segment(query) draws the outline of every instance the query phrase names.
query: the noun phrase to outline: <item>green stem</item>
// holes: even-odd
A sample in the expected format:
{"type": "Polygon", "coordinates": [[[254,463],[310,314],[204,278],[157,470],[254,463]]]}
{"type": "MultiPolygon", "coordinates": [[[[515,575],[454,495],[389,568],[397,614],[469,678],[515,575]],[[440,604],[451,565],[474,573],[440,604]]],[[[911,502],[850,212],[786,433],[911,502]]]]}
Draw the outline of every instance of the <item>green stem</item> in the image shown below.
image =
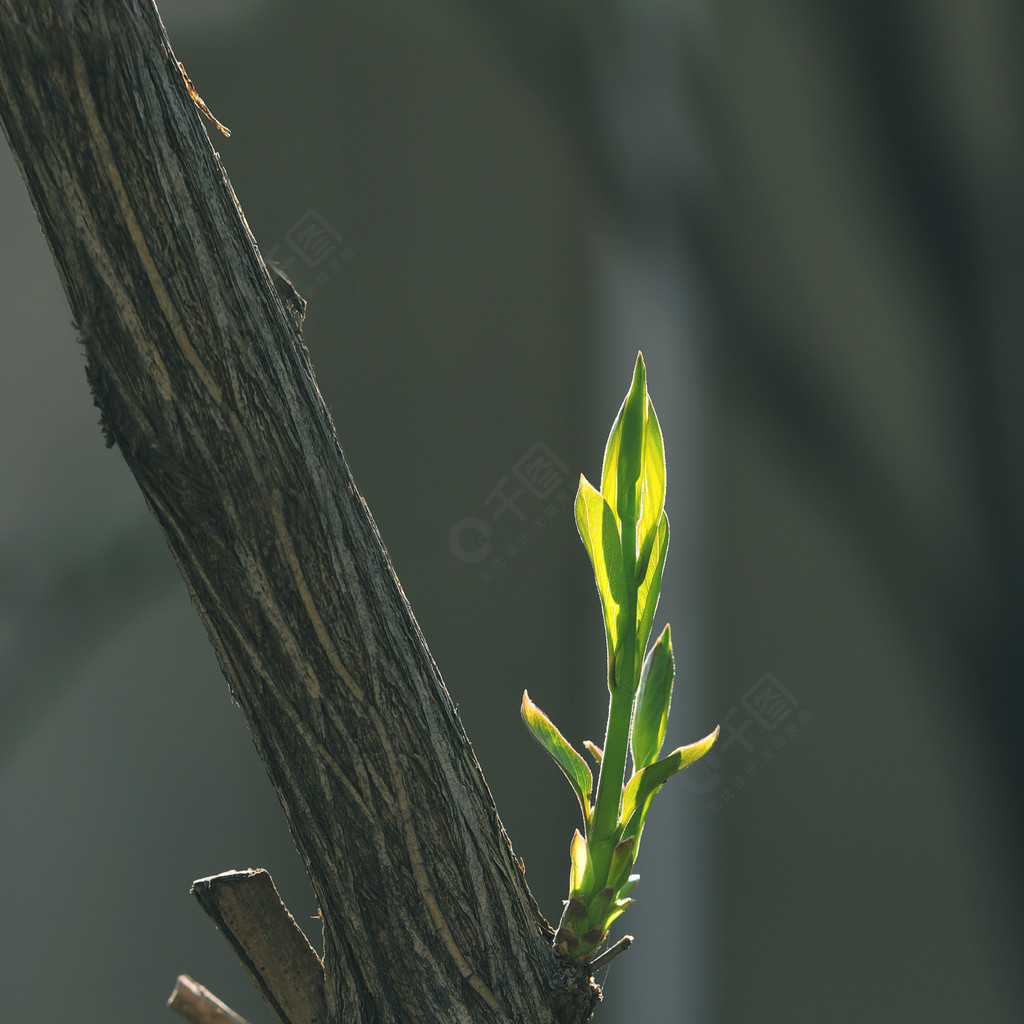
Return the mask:
{"type": "Polygon", "coordinates": [[[620,803],[624,777],[633,700],[632,695],[618,689],[611,696],[605,743],[598,783],[596,802],[589,844],[594,860],[595,876],[603,888],[603,881],[606,877],[614,844],[611,840],[616,836],[620,803]]]}
{"type": "Polygon", "coordinates": [[[609,684],[611,693],[604,749],[599,776],[590,845],[595,858],[595,869],[598,878],[603,878],[607,871],[606,861],[610,862],[612,844],[607,842],[617,833],[619,808],[624,778],[635,687],[636,607],[636,519],[622,518],[621,535],[625,581],[625,603],[621,618],[620,643],[613,662],[609,684]]]}

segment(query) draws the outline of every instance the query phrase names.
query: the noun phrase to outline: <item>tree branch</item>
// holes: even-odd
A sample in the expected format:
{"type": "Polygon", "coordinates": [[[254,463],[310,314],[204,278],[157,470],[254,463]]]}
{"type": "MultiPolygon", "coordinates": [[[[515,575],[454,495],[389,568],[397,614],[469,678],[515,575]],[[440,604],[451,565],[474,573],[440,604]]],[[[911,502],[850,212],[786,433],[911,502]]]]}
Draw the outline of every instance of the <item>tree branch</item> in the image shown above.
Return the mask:
{"type": "Polygon", "coordinates": [[[246,1020],[232,1010],[203,986],[197,983],[187,975],[179,975],[167,1005],[193,1024],[249,1024],[246,1020]]]}
{"type": "Polygon", "coordinates": [[[550,932],[525,884],[479,768],[372,521],[349,473],[294,322],[277,294],[178,67],[155,7],[140,0],[0,0],[0,119],[30,191],[87,353],[89,379],[108,441],[119,446],[176,559],[281,802],[324,914],[327,1011],[331,1022],[556,1021],[572,1024],[588,1019],[599,992],[586,970],[553,954],[550,932]]]}
{"type": "Polygon", "coordinates": [[[231,871],[193,882],[192,891],[202,907],[218,926],[253,979],[264,998],[284,1024],[326,1024],[328,1018],[325,1002],[323,965],[304,934],[281,900],[268,871],[231,871]]]}

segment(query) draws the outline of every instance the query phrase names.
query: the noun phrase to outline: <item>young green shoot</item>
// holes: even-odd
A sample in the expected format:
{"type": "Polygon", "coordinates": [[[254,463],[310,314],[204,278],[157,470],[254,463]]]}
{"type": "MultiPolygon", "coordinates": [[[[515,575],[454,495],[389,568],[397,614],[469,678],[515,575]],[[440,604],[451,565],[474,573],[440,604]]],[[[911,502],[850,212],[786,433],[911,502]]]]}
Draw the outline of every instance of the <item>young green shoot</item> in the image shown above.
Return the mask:
{"type": "Polygon", "coordinates": [[[607,683],[610,695],[606,735],[603,749],[586,740],[584,745],[598,766],[596,796],[590,766],[524,691],[521,714],[532,735],[549,752],[573,787],[582,811],[583,831],[576,830],[571,842],[569,895],[553,942],[558,952],[582,962],[593,962],[613,922],[634,902],[630,895],[640,877],[632,872],[646,818],[655,795],[668,778],[705,755],[718,736],[717,728],[705,738],[660,757],[665,736],[674,676],[674,660],[669,626],[647,650],[659,596],[669,537],[668,520],[664,510],[666,473],[663,441],[657,417],[647,390],[645,365],[639,353],[630,388],[614,422],[604,452],[600,491],[581,476],[575,506],[576,524],[591,561],[603,612],[607,650],[607,683]],[[632,774],[626,779],[627,756],[632,760],[632,774]]]}

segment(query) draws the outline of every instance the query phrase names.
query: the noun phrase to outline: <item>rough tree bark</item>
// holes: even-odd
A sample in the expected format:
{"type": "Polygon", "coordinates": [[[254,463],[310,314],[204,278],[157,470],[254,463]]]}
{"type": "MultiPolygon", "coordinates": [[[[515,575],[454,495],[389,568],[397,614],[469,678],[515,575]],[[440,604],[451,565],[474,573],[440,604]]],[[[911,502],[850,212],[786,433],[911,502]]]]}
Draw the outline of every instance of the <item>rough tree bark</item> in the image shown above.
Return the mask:
{"type": "Polygon", "coordinates": [[[0,118],[33,200],[88,355],[88,376],[109,443],[119,446],[172,550],[279,797],[323,911],[326,1009],[330,1022],[541,1021],[573,1023],[589,1019],[599,993],[587,969],[558,958],[550,948],[551,933],[528,890],[479,768],[364,502],[352,481],[299,336],[294,301],[283,302],[253,240],[151,1],[0,0],[0,118]]]}

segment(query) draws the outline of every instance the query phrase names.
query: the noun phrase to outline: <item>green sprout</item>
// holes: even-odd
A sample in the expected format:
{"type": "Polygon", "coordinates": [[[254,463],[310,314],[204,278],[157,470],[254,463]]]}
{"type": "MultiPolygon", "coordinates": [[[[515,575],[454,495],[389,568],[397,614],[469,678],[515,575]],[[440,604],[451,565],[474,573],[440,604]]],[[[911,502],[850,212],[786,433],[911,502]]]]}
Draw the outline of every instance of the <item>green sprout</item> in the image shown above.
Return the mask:
{"type": "Polygon", "coordinates": [[[712,747],[719,730],[658,760],[665,738],[674,674],[670,629],[667,625],[644,658],[658,602],[669,537],[668,519],[664,511],[665,461],[661,430],[647,388],[643,354],[638,354],[632,384],[613,424],[604,453],[600,492],[581,475],[575,506],[576,524],[592,563],[603,610],[607,647],[607,676],[610,700],[604,751],[588,741],[584,744],[600,768],[595,801],[592,805],[593,777],[587,763],[524,691],[521,712],[526,725],[568,778],[581,805],[585,833],[576,830],[571,842],[569,895],[554,940],[556,950],[583,963],[593,960],[611,925],[634,901],[630,896],[640,877],[631,872],[652,798],[670,776],[698,760],[712,747]],[[624,784],[627,754],[631,753],[633,773],[624,784]]]}

